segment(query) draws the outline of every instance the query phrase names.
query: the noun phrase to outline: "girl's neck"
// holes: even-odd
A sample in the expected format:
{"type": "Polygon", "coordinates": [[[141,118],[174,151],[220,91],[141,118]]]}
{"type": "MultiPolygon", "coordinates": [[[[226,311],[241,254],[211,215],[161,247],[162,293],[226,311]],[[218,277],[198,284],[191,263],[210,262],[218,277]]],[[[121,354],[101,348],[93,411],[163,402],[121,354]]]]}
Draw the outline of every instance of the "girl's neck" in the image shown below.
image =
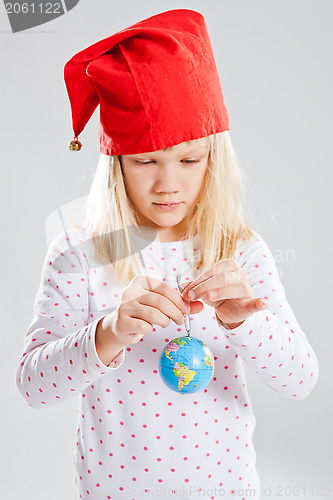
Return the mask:
{"type": "Polygon", "coordinates": [[[152,231],[148,230],[151,228],[143,228],[141,225],[139,232],[139,237],[145,240],[150,241],[156,240],[162,243],[174,243],[178,242],[185,241],[186,236],[186,232],[178,233],[180,232],[173,232],[169,231],[167,232],[162,230],[156,231],[157,230],[152,231]]]}
{"type": "Polygon", "coordinates": [[[170,228],[165,228],[169,230],[167,231],[164,229],[157,231],[158,235],[158,240],[161,242],[174,242],[179,241],[185,238],[185,236],[186,232],[182,231],[172,231],[173,228],[169,229],[170,228]]]}
{"type": "MultiPolygon", "coordinates": [[[[157,239],[161,242],[174,242],[183,240],[186,236],[186,230],[183,225],[182,227],[177,227],[177,226],[169,228],[170,227],[161,228],[161,227],[157,229],[153,228],[149,225],[142,225],[139,223],[140,230],[144,238],[147,229],[147,235],[150,235],[150,228],[152,229],[152,233],[157,234],[157,239]]],[[[155,240],[155,235],[154,238],[155,240]]]]}

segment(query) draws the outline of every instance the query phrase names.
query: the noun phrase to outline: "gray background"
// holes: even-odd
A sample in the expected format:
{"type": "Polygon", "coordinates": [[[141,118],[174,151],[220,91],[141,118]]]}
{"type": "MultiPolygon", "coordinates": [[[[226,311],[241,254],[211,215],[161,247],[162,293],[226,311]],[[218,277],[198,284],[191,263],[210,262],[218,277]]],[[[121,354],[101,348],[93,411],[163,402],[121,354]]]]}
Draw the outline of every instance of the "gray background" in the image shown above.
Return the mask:
{"type": "Polygon", "coordinates": [[[332,135],[332,21],[333,7],[331,0],[274,0],[138,1],[82,0],[72,11],[50,23],[26,32],[11,34],[4,7],[0,7],[1,93],[1,212],[2,216],[1,275],[2,358],[1,367],[2,392],[1,409],[1,494],[7,500],[20,499],[53,500],[74,498],[74,467],[72,461],[77,419],[75,399],[49,409],[37,410],[30,408],[20,395],[15,385],[16,366],[23,347],[24,334],[32,319],[33,303],[47,246],[44,227],[47,217],[58,208],[87,194],[98,157],[98,111],[92,118],[80,138],[85,147],[80,153],[69,152],[68,144],[72,136],[70,109],[63,81],[63,65],[75,52],[139,20],[172,8],[189,8],[203,12],[209,29],[230,120],[231,136],[249,180],[248,200],[254,227],[266,240],[275,256],[288,299],[320,362],[320,377],[314,392],[304,401],[287,400],[270,390],[247,369],[249,389],[257,420],[255,435],[258,471],[265,489],[263,498],[332,498],[332,376],[331,372],[332,334],[332,266],[331,257],[332,171],[330,142],[332,135]]]}

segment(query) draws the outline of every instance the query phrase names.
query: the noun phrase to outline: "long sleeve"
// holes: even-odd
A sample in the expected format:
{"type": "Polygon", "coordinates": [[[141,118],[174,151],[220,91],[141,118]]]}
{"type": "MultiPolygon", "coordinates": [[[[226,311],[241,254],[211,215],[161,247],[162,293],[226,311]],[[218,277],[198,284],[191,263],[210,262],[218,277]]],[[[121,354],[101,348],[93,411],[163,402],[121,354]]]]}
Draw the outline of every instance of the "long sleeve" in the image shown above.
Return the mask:
{"type": "Polygon", "coordinates": [[[241,245],[235,257],[242,270],[248,275],[255,298],[266,298],[268,302],[265,310],[256,312],[246,319],[240,326],[231,330],[218,321],[220,327],[237,353],[247,365],[251,366],[262,380],[275,391],[286,397],[298,399],[304,399],[311,391],[315,385],[318,377],[318,362],[315,354],[294,315],[286,299],[285,294],[274,259],[267,245],[261,236],[255,233],[255,237],[246,245],[241,245]]]}
{"type": "MultiPolygon", "coordinates": [[[[95,335],[97,324],[100,318],[91,321],[88,280],[89,272],[84,252],[80,249],[80,245],[73,245],[70,252],[68,239],[61,235],[53,241],[47,253],[43,265],[41,281],[36,295],[32,322],[26,333],[23,352],[17,368],[16,381],[19,390],[30,406],[36,408],[49,407],[68,399],[85,390],[87,386],[105,374],[116,369],[123,363],[125,354],[123,349],[108,366],[104,365],[98,357],[95,346],[95,335]]],[[[72,238],[76,231],[71,231],[72,238]]]]}

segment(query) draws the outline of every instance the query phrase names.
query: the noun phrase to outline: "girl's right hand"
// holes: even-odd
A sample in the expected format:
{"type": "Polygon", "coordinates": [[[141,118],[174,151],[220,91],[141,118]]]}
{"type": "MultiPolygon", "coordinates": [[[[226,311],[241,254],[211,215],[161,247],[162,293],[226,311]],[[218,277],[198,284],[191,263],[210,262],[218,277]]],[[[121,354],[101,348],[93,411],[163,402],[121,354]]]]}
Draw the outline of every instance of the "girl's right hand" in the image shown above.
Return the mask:
{"type": "Polygon", "coordinates": [[[116,338],[119,343],[125,345],[139,342],[144,335],[151,333],[153,329],[153,325],[158,325],[164,328],[168,326],[171,319],[178,325],[184,324],[184,314],[188,312],[195,313],[202,311],[202,303],[196,301],[191,301],[191,308],[179,292],[163,281],[142,275],[136,275],[126,287],[123,292],[121,302],[117,309],[104,318],[106,322],[105,326],[109,328],[116,338]]]}

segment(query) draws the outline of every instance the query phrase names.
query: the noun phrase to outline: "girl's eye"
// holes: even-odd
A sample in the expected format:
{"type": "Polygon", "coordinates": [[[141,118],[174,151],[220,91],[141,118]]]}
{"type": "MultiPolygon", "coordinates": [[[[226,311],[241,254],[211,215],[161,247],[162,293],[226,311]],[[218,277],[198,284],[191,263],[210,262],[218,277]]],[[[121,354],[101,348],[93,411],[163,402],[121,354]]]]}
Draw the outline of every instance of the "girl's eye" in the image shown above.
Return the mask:
{"type": "Polygon", "coordinates": [[[137,161],[136,159],[135,163],[141,165],[147,165],[153,162],[150,161],[146,162],[137,161]]]}
{"type": "MultiPolygon", "coordinates": [[[[151,161],[143,162],[136,160],[135,163],[141,165],[147,165],[155,162],[151,161]]],[[[181,160],[184,162],[188,164],[198,163],[201,160],[181,160]]]]}

